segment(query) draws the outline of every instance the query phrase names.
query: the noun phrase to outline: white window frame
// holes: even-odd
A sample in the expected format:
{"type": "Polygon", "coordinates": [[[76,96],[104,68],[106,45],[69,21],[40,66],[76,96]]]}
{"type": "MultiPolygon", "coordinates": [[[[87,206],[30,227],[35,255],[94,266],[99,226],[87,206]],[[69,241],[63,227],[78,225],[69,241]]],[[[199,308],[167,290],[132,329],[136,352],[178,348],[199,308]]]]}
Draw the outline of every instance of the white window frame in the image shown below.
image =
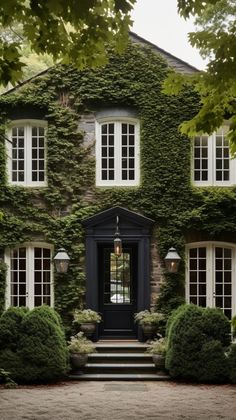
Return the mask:
{"type": "Polygon", "coordinates": [[[47,186],[47,176],[46,172],[47,162],[47,142],[46,137],[47,127],[47,123],[46,121],[30,119],[25,120],[15,120],[11,121],[8,128],[7,137],[10,141],[6,141],[7,153],[7,170],[9,183],[13,185],[21,185],[25,187],[43,187],[47,186]],[[25,131],[25,135],[24,152],[25,150],[24,161],[25,165],[24,172],[24,181],[13,181],[12,178],[12,129],[15,127],[24,127],[25,131]],[[40,127],[44,128],[44,152],[45,150],[44,159],[44,181],[32,181],[32,140],[31,131],[32,127],[40,127]]]}
{"type": "Polygon", "coordinates": [[[105,117],[107,118],[102,118],[96,121],[95,125],[96,147],[96,186],[101,187],[128,186],[139,186],[140,182],[140,125],[138,120],[133,118],[127,118],[105,117]],[[101,173],[101,163],[102,159],[101,153],[102,149],[101,144],[101,128],[103,123],[109,124],[113,124],[115,125],[114,129],[115,137],[114,141],[115,145],[114,157],[115,159],[115,173],[114,180],[102,180],[101,173]],[[133,124],[134,126],[135,149],[134,158],[135,162],[134,164],[135,176],[135,180],[122,180],[121,167],[122,158],[121,153],[121,127],[122,123],[127,124],[133,124]]]}
{"type": "Polygon", "coordinates": [[[214,292],[215,280],[214,282],[215,274],[215,248],[230,248],[232,252],[232,288],[231,292],[232,296],[232,318],[236,313],[236,244],[232,243],[225,242],[209,241],[204,241],[200,242],[190,243],[186,245],[186,259],[185,288],[185,298],[187,303],[190,303],[189,273],[190,264],[189,263],[189,250],[193,248],[197,248],[206,247],[206,306],[211,308],[215,307],[215,297],[214,292]]]}
{"type": "MultiPolygon", "coordinates": [[[[5,251],[4,261],[8,267],[7,272],[6,283],[5,304],[6,310],[11,304],[11,268],[11,251],[15,249],[26,248],[26,306],[30,309],[34,308],[34,272],[34,248],[45,248],[50,249],[52,256],[54,251],[54,247],[53,246],[43,242],[27,242],[11,248],[7,248],[5,251]]],[[[50,306],[54,308],[54,280],[53,276],[54,272],[53,267],[53,262],[51,259],[50,272],[50,277],[51,281],[50,284],[50,306]]]]}
{"type": "Polygon", "coordinates": [[[236,184],[236,159],[229,158],[229,180],[219,180],[221,181],[216,180],[216,135],[223,129],[225,136],[229,128],[227,124],[218,129],[218,130],[210,135],[204,134],[201,136],[195,136],[198,137],[208,137],[208,159],[207,157],[208,165],[208,180],[204,181],[198,181],[194,179],[194,139],[192,145],[192,171],[191,169],[192,175],[192,183],[196,186],[231,186],[236,184]]]}

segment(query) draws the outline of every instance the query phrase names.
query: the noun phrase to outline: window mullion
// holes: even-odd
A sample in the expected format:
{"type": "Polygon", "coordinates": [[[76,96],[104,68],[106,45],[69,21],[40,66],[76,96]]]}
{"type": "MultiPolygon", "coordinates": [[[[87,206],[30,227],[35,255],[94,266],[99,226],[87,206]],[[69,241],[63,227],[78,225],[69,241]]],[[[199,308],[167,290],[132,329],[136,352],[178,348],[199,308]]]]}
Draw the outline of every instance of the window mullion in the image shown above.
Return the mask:
{"type": "Polygon", "coordinates": [[[185,288],[185,298],[187,303],[190,303],[190,289],[189,285],[190,281],[190,248],[188,248],[187,251],[187,259],[185,275],[185,283],[186,281],[185,288]]]}
{"type": "Polygon", "coordinates": [[[27,297],[28,303],[28,305],[30,309],[34,308],[34,248],[32,247],[28,247],[27,250],[27,274],[27,291],[28,299],[27,297]]]}
{"type": "Polygon", "coordinates": [[[232,317],[236,315],[236,286],[235,281],[233,281],[236,277],[236,251],[235,246],[232,250],[232,292],[231,290],[232,300],[232,317]]]}
{"type": "Polygon", "coordinates": [[[26,135],[25,144],[26,150],[25,152],[26,160],[25,164],[26,168],[26,182],[27,184],[31,184],[32,182],[32,127],[29,125],[27,125],[26,128],[26,135]]]}
{"type": "Polygon", "coordinates": [[[214,246],[210,244],[207,248],[207,306],[210,307],[214,307],[215,305],[215,300],[214,296],[215,288],[214,284],[215,282],[214,277],[215,279],[214,272],[215,268],[214,253],[214,246]]]}
{"type": "Polygon", "coordinates": [[[215,183],[215,178],[216,156],[215,145],[214,136],[212,133],[212,135],[208,137],[208,166],[209,164],[208,171],[208,181],[210,185],[214,185],[215,183]]]}
{"type": "Polygon", "coordinates": [[[102,174],[101,169],[102,165],[101,160],[102,152],[101,154],[102,149],[102,145],[101,124],[99,124],[96,122],[95,130],[96,138],[96,148],[95,146],[96,154],[96,158],[97,156],[96,163],[96,178],[98,183],[100,183],[102,180],[102,174]]]}
{"type": "Polygon", "coordinates": [[[140,171],[139,167],[140,165],[139,161],[140,157],[140,146],[138,140],[140,137],[139,128],[138,124],[135,124],[135,160],[135,180],[138,185],[140,181],[140,171]]]}
{"type": "Polygon", "coordinates": [[[117,182],[121,182],[122,180],[122,175],[121,177],[122,172],[122,168],[121,170],[122,164],[122,148],[121,143],[122,145],[121,138],[121,123],[119,122],[115,122],[115,137],[114,141],[115,147],[114,151],[115,157],[115,181],[117,182]]]}

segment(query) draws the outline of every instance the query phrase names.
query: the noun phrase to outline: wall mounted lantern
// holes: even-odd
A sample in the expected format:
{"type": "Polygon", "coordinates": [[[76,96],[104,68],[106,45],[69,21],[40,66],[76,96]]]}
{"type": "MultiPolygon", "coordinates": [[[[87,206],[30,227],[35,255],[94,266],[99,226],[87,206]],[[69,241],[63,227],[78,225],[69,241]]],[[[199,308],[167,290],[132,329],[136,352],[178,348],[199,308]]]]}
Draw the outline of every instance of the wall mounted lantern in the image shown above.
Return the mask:
{"type": "Polygon", "coordinates": [[[64,248],[60,248],[54,258],[55,265],[57,273],[66,273],[68,269],[70,258],[64,248]]]}
{"type": "Polygon", "coordinates": [[[171,247],[168,251],[168,252],[165,258],[164,258],[167,271],[171,273],[175,273],[178,271],[179,265],[181,259],[175,248],[171,247]]]}
{"type": "Polygon", "coordinates": [[[114,252],[115,256],[119,257],[122,253],[122,242],[120,237],[119,226],[119,216],[117,216],[116,219],[116,228],[114,242],[114,252]]]}

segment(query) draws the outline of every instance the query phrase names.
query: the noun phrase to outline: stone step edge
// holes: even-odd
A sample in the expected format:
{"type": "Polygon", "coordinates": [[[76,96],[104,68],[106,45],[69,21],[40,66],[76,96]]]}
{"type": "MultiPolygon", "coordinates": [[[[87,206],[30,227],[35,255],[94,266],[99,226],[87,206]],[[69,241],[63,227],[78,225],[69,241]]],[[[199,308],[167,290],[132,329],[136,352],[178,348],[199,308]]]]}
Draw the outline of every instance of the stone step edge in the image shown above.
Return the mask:
{"type": "Polygon", "coordinates": [[[85,366],[85,368],[95,368],[106,369],[111,368],[120,369],[125,368],[127,369],[132,368],[130,369],[139,368],[143,369],[146,368],[155,368],[155,365],[152,363],[138,364],[118,363],[87,363],[85,366]]]}
{"type": "Polygon", "coordinates": [[[89,358],[128,358],[143,358],[145,359],[152,358],[152,355],[149,353],[104,353],[98,352],[100,353],[91,353],[89,354],[89,358]]]}
{"type": "Polygon", "coordinates": [[[148,374],[83,374],[77,375],[79,374],[74,375],[72,374],[68,376],[68,379],[73,380],[109,380],[113,381],[120,380],[155,380],[159,381],[163,380],[168,381],[171,379],[168,375],[148,374]]]}
{"type": "Polygon", "coordinates": [[[107,343],[103,342],[104,343],[99,342],[95,342],[97,343],[94,343],[96,347],[110,347],[114,348],[114,347],[118,348],[121,347],[134,348],[138,348],[143,349],[141,348],[145,348],[149,345],[146,343],[138,343],[140,342],[134,343],[118,342],[110,343],[112,342],[107,343]]]}

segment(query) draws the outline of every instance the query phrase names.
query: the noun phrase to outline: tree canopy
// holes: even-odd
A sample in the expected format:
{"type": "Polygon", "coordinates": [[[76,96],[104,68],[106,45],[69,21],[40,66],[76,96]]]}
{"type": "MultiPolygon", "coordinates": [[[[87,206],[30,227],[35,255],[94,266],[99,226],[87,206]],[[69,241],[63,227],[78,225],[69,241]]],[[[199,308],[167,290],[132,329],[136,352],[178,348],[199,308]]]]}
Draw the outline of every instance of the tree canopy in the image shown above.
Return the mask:
{"type": "Polygon", "coordinates": [[[123,50],[128,40],[128,32],[131,21],[130,13],[136,0],[27,0],[0,0],[0,81],[5,87],[9,82],[13,85],[22,78],[25,63],[22,59],[22,51],[27,43],[35,54],[48,54],[56,61],[71,63],[80,68],[104,64],[107,62],[106,44],[112,45],[118,53],[123,50]]]}
{"type": "Polygon", "coordinates": [[[180,15],[187,19],[191,16],[195,16],[196,31],[189,34],[189,40],[191,45],[199,49],[200,53],[204,58],[208,58],[209,62],[205,71],[198,72],[192,75],[185,76],[172,72],[164,83],[164,91],[169,94],[178,94],[187,84],[191,84],[200,97],[201,105],[199,112],[189,121],[184,122],[181,126],[181,131],[189,136],[193,136],[197,133],[211,133],[222,124],[225,120],[229,120],[230,124],[230,129],[228,135],[230,142],[232,154],[236,154],[236,18],[236,5],[235,0],[178,0],[178,11],[180,15]]]}

